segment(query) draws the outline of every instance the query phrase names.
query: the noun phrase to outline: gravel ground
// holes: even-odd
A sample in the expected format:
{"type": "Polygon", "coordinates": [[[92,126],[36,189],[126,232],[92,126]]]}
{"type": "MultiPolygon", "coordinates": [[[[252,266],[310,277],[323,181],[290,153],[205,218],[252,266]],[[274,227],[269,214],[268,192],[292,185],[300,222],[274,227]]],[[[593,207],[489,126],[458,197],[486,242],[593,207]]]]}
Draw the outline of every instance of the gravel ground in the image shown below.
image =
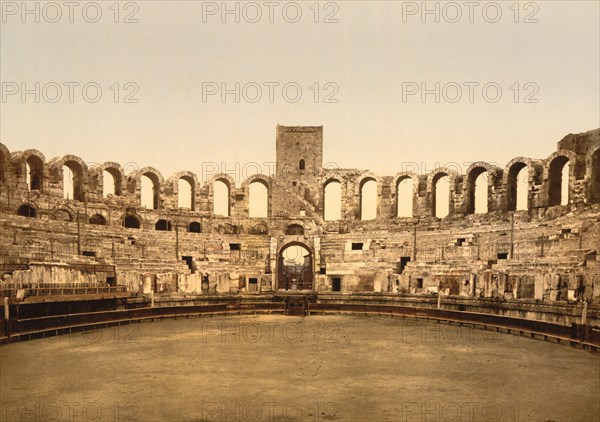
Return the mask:
{"type": "Polygon", "coordinates": [[[464,327],[395,318],[332,316],[291,317],[262,315],[252,316],[169,320],[138,324],[0,346],[1,421],[128,421],[498,421],[600,421],[600,355],[567,346],[464,327]]]}

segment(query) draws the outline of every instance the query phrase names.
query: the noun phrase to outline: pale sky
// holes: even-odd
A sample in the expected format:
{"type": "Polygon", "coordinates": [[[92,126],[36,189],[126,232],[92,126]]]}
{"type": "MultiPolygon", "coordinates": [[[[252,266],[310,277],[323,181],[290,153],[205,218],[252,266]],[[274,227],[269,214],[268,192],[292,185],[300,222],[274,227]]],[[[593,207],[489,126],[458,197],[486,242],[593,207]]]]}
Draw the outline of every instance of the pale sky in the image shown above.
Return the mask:
{"type": "MultiPolygon", "coordinates": [[[[63,3],[27,2],[33,13],[23,15],[22,2],[1,2],[0,76],[2,87],[0,140],[12,151],[37,148],[49,158],[71,153],[90,163],[108,161],[156,167],[167,178],[180,169],[193,171],[200,177],[216,173],[215,167],[231,172],[238,185],[260,165],[266,174],[275,158],[275,125],[324,125],[324,160],[343,168],[368,169],[382,177],[406,169],[430,172],[438,164],[459,163],[464,171],[472,161],[489,161],[502,167],[515,156],[545,158],[556,149],[556,142],[565,135],[599,128],[600,1],[588,1],[490,2],[478,2],[471,17],[464,2],[427,2],[428,7],[439,9],[439,23],[433,14],[422,14],[422,2],[320,2],[274,2],[272,21],[264,2],[238,4],[239,24],[234,14],[221,16],[221,2],[157,1],[115,2],[99,2],[102,14],[97,23],[94,2],[79,2],[70,21],[69,10],[63,3]],[[208,89],[234,89],[239,82],[239,103],[232,92],[223,99],[208,89]],[[435,102],[435,83],[439,83],[440,102],[435,102]],[[433,91],[422,99],[420,93],[422,87],[433,91]],[[94,104],[96,86],[103,94],[94,104]],[[297,86],[303,94],[294,104],[297,86]],[[127,93],[137,102],[124,102],[127,93]],[[493,102],[498,87],[503,95],[493,102]],[[298,7],[303,14],[294,24],[298,7]],[[69,98],[69,85],[73,90],[73,103],[69,98]],[[269,87],[273,88],[273,103],[269,98],[269,87]],[[82,87],[89,83],[85,99],[82,87]],[[469,87],[473,88],[473,102],[469,97],[469,87]],[[21,96],[24,87],[32,93],[21,96]],[[281,90],[288,83],[286,97],[281,90]],[[257,87],[263,95],[257,100],[257,87]],[[463,95],[457,100],[457,87],[463,95]]],[[[235,11],[236,2],[227,3],[235,11]]]]}

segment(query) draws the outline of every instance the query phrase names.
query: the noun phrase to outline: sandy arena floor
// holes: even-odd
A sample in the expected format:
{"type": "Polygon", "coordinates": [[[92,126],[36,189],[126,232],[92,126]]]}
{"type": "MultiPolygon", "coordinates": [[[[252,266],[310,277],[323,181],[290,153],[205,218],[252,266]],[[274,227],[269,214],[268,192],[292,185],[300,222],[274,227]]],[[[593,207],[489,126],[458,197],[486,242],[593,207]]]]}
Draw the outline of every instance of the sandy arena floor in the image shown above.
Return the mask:
{"type": "Polygon", "coordinates": [[[1,421],[179,421],[516,421],[598,421],[600,417],[600,355],[566,346],[464,327],[402,319],[335,316],[288,317],[282,316],[247,316],[228,318],[179,319],[125,326],[0,346],[1,421]]]}

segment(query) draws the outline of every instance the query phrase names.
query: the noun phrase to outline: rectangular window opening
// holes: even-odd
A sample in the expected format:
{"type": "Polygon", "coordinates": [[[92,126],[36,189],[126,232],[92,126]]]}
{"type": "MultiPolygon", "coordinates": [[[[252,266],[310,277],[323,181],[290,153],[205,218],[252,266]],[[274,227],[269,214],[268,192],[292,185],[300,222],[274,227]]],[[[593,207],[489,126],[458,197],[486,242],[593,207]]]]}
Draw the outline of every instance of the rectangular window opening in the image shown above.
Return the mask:
{"type": "Polygon", "coordinates": [[[363,243],[357,242],[356,243],[352,243],[352,250],[363,250],[363,243]]]}
{"type": "Polygon", "coordinates": [[[341,290],[341,278],[339,277],[333,277],[332,280],[332,291],[335,292],[340,292],[341,290]]]}

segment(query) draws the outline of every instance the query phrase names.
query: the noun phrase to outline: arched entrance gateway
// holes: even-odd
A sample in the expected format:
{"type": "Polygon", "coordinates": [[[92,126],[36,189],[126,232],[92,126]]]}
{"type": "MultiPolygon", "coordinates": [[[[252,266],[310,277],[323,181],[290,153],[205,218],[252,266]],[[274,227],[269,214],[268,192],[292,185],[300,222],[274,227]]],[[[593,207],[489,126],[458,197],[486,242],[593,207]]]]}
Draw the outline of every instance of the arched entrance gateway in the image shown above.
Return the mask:
{"type": "Polygon", "coordinates": [[[306,245],[299,242],[292,242],[285,245],[280,251],[278,257],[277,270],[277,282],[279,290],[283,290],[312,291],[314,278],[313,267],[313,254],[310,248],[306,245]]]}

